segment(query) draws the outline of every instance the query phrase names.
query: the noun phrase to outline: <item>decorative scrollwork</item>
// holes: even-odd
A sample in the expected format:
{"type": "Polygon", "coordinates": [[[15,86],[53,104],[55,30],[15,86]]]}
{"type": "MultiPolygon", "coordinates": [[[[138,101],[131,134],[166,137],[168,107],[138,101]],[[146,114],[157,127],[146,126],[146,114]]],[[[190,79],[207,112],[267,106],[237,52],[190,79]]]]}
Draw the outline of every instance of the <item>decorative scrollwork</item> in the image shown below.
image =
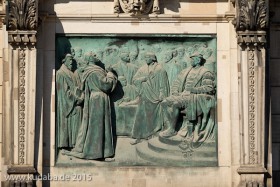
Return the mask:
{"type": "Polygon", "coordinates": [[[36,30],[37,26],[37,4],[36,0],[12,0],[8,1],[8,8],[7,12],[8,20],[8,30],[36,30]]]}
{"type": "Polygon", "coordinates": [[[237,0],[236,4],[237,6],[237,15],[236,30],[243,31],[247,30],[251,31],[255,31],[266,30],[268,21],[267,9],[267,5],[266,0],[237,0]]]}
{"type": "Polygon", "coordinates": [[[25,107],[25,83],[25,52],[24,50],[20,50],[19,53],[19,164],[24,164],[25,162],[25,107]]]}
{"type": "Polygon", "coordinates": [[[255,95],[256,95],[255,84],[255,58],[254,51],[249,51],[248,55],[250,56],[248,57],[249,63],[249,106],[249,149],[249,163],[251,164],[255,164],[256,160],[255,150],[256,148],[255,140],[256,138],[255,128],[256,124],[255,125],[256,109],[255,105],[256,100],[255,95]]]}

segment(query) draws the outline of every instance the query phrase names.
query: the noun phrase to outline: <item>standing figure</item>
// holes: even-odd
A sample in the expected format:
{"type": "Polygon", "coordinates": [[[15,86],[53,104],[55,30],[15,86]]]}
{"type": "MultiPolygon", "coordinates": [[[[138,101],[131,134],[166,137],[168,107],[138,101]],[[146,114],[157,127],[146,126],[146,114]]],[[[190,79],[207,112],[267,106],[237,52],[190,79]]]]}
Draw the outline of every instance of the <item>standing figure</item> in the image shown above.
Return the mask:
{"type": "MultiPolygon", "coordinates": [[[[83,49],[79,48],[77,50],[77,57],[73,56],[73,58],[74,58],[77,64],[77,66],[76,64],[77,68],[74,72],[75,77],[78,85],[81,86],[82,84],[82,76],[84,69],[86,65],[84,62],[84,59],[82,59],[82,50],[83,49]]],[[[73,55],[73,53],[71,54],[73,55]]],[[[75,53],[74,54],[75,56],[75,53]]]]}
{"type": "Polygon", "coordinates": [[[162,106],[160,105],[161,101],[169,95],[169,84],[167,74],[160,64],[158,64],[155,54],[150,52],[146,52],[144,57],[146,64],[140,68],[137,72],[134,77],[134,81],[135,85],[139,88],[139,104],[137,109],[135,121],[133,126],[132,135],[133,141],[131,141],[131,144],[135,144],[140,142],[140,139],[146,139],[161,129],[163,125],[163,115],[162,106]]]}
{"type": "Polygon", "coordinates": [[[123,98],[119,101],[119,105],[120,104],[123,102],[128,102],[133,100],[136,99],[137,95],[137,91],[135,86],[132,81],[133,77],[138,69],[136,65],[130,63],[130,59],[129,52],[124,52],[120,53],[120,61],[116,64],[112,66],[112,68],[117,74],[119,82],[120,81],[124,94],[123,98]]]}
{"type": "Polygon", "coordinates": [[[177,53],[178,51],[177,56],[177,61],[181,67],[183,69],[187,68],[187,62],[185,58],[185,48],[181,46],[177,48],[177,53]]]}
{"type": "Polygon", "coordinates": [[[79,158],[90,159],[97,159],[108,158],[108,160],[114,155],[113,138],[111,120],[111,111],[109,94],[113,91],[117,82],[117,78],[112,72],[104,70],[104,69],[96,65],[100,60],[96,56],[96,54],[92,54],[85,56],[85,62],[89,63],[84,69],[83,76],[83,80],[85,96],[83,113],[83,117],[82,124],[79,130],[75,147],[72,151],[65,154],[74,156],[79,158]]]}
{"type": "Polygon", "coordinates": [[[164,61],[165,63],[163,65],[167,73],[170,85],[171,86],[174,81],[179,73],[181,72],[182,68],[182,67],[178,62],[176,56],[177,58],[177,51],[175,50],[166,50],[164,56],[164,61]]]}
{"type": "Polygon", "coordinates": [[[73,148],[76,142],[77,132],[79,128],[81,116],[81,108],[77,107],[83,102],[83,98],[84,96],[82,92],[76,83],[75,77],[73,73],[73,62],[71,54],[67,54],[63,60],[63,63],[60,68],[57,72],[56,76],[57,98],[57,118],[58,144],[58,148],[73,148]]]}
{"type": "Polygon", "coordinates": [[[167,129],[159,134],[164,137],[169,137],[174,136],[178,133],[175,130],[177,122],[179,115],[182,111],[186,114],[185,121],[178,134],[184,137],[188,135],[193,138],[194,141],[203,141],[208,138],[213,129],[214,125],[214,120],[213,114],[211,117],[211,110],[215,105],[215,96],[214,98],[215,90],[215,79],[214,74],[203,66],[205,61],[205,60],[201,54],[195,54],[191,56],[192,61],[192,66],[183,70],[178,76],[176,80],[172,86],[171,95],[162,102],[163,107],[164,105],[165,116],[167,120],[165,121],[167,129]]]}

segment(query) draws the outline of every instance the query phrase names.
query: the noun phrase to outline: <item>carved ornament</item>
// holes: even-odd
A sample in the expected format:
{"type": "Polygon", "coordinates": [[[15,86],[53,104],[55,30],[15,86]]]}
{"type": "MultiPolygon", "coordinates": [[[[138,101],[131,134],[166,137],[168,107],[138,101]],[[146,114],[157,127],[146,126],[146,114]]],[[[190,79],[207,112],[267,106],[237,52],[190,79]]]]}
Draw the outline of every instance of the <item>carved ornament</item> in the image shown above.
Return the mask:
{"type": "Polygon", "coordinates": [[[9,2],[8,0],[7,19],[7,30],[36,30],[37,26],[37,16],[38,18],[37,11],[37,1],[35,0],[10,0],[9,2]]]}
{"type": "Polygon", "coordinates": [[[244,30],[255,31],[266,30],[268,22],[268,18],[267,11],[268,13],[267,6],[267,1],[265,0],[237,0],[235,1],[237,13],[236,14],[236,21],[235,26],[237,31],[246,31],[244,30]]]}
{"type": "Polygon", "coordinates": [[[237,43],[241,46],[264,46],[266,43],[267,42],[266,37],[266,32],[264,31],[238,31],[237,34],[237,43]]]}
{"type": "Polygon", "coordinates": [[[1,29],[4,23],[5,17],[5,5],[4,0],[0,0],[0,27],[1,29]]]}
{"type": "Polygon", "coordinates": [[[35,45],[37,40],[36,39],[36,31],[9,31],[8,34],[8,42],[11,44],[18,45],[22,45],[27,46],[28,44],[35,45]]]}
{"type": "Polygon", "coordinates": [[[145,15],[151,13],[159,14],[160,13],[159,4],[159,0],[114,0],[114,13],[125,13],[129,14],[133,16],[138,15],[145,15]]]}

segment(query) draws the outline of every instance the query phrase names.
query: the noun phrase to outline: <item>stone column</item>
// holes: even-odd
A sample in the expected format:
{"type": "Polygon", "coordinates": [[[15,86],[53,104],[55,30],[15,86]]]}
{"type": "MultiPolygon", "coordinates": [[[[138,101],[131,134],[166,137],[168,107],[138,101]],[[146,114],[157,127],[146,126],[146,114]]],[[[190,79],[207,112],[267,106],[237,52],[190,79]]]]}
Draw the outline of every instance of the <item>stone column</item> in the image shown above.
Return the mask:
{"type": "Polygon", "coordinates": [[[266,186],[267,169],[266,168],[268,139],[267,130],[268,126],[266,112],[266,62],[266,31],[268,19],[267,13],[268,1],[264,0],[236,0],[235,4],[237,12],[236,17],[235,26],[237,33],[237,41],[239,45],[239,55],[241,72],[239,89],[240,95],[240,122],[241,126],[240,131],[240,155],[240,166],[237,171],[240,175],[240,180],[239,187],[247,187],[245,186],[259,187],[266,186]]]}
{"type": "Polygon", "coordinates": [[[6,1],[7,5],[6,24],[8,44],[4,51],[4,106],[4,127],[3,125],[4,135],[3,149],[8,151],[5,154],[4,166],[8,169],[2,171],[6,179],[3,184],[6,186],[33,186],[34,184],[33,178],[36,171],[34,167],[34,144],[35,122],[36,72],[36,33],[38,12],[37,14],[38,1],[34,0],[9,0],[11,1],[6,1]]]}

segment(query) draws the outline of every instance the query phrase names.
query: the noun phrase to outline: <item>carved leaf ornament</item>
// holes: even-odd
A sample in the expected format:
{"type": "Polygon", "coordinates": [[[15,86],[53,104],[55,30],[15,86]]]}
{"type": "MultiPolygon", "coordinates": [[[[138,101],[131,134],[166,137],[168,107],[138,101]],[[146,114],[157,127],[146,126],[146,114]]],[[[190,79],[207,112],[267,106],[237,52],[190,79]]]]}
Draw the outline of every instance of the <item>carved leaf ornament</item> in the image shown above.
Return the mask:
{"type": "Polygon", "coordinates": [[[267,24],[267,14],[266,1],[264,0],[239,0],[239,2],[238,6],[240,7],[239,12],[239,22],[237,25],[237,29],[240,30],[263,30],[266,28],[267,24]]]}
{"type": "Polygon", "coordinates": [[[8,26],[9,30],[35,30],[37,26],[37,18],[36,13],[37,15],[36,8],[36,0],[9,0],[8,3],[8,26]]]}

